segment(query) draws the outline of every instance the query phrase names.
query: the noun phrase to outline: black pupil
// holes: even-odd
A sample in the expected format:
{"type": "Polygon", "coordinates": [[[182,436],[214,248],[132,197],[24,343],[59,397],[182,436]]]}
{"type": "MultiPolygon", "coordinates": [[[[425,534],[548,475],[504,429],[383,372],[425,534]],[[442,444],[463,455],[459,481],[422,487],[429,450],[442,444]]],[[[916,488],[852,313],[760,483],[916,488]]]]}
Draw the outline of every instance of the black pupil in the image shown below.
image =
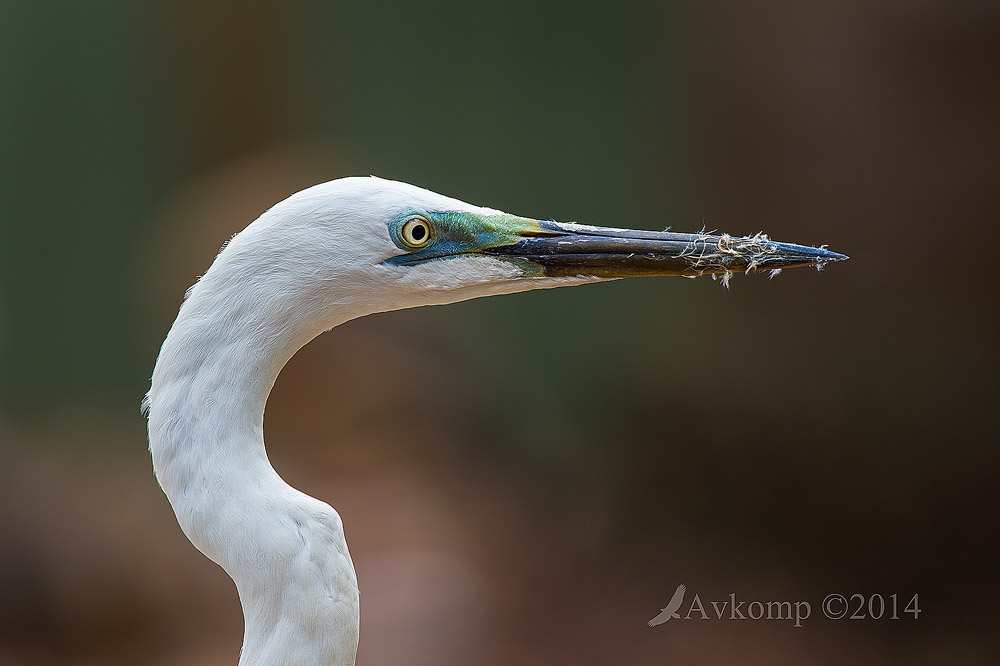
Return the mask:
{"type": "Polygon", "coordinates": [[[419,224],[414,224],[411,229],[411,235],[412,239],[416,241],[420,241],[424,239],[426,234],[426,230],[424,226],[419,224]]]}

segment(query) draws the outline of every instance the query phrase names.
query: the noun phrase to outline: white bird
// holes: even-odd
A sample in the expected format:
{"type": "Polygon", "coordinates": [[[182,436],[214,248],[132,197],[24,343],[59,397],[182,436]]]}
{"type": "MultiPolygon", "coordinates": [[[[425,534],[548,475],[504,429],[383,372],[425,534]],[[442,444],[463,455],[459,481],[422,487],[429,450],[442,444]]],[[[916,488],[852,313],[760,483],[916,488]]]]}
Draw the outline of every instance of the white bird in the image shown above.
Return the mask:
{"type": "Polygon", "coordinates": [[[297,350],[320,333],[351,319],[380,311],[449,303],[483,296],[592,282],[636,275],[701,275],[820,264],[847,258],[827,250],[773,242],[761,234],[749,238],[625,230],[533,220],[471,205],[407,184],[379,179],[352,177],[313,186],[275,205],[227,243],[203,277],[190,289],[161,348],[144,403],[154,472],[185,534],[200,551],[224,568],[236,583],[246,622],[240,666],[329,666],[354,664],[359,637],[359,592],[340,517],[332,507],[287,485],[269,464],[263,440],[264,404],[281,368],[297,350]]]}

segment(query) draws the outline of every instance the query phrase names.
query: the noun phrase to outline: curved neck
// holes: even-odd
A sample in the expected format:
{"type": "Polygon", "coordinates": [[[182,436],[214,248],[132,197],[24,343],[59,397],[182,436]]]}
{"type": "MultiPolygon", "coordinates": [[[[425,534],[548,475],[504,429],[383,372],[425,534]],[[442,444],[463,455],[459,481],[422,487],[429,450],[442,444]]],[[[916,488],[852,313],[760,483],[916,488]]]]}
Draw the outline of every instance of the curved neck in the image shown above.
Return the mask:
{"type": "Polygon", "coordinates": [[[263,437],[264,404],[280,369],[295,352],[319,332],[353,316],[350,312],[303,313],[302,298],[268,302],[235,281],[227,288],[224,272],[210,270],[188,297],[162,346],[147,398],[150,448],[156,475],[173,508],[182,529],[196,547],[226,570],[237,585],[245,617],[245,636],[240,665],[289,664],[322,666],[353,664],[357,645],[359,616],[357,582],[339,516],[331,507],[290,487],[274,471],[267,458],[263,437]],[[280,317],[281,309],[289,309],[290,316],[280,317]]]}

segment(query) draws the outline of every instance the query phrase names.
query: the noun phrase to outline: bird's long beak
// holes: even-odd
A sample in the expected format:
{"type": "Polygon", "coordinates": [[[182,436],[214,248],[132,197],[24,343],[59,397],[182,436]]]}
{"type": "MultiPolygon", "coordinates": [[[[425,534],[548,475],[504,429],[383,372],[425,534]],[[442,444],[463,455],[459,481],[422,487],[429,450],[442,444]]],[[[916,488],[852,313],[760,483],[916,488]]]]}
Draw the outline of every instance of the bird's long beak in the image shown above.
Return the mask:
{"type": "Polygon", "coordinates": [[[740,272],[771,271],[791,267],[816,265],[845,260],[847,256],[827,249],[772,241],[764,233],[740,238],[724,234],[659,232],[609,228],[539,220],[536,230],[521,231],[520,239],[513,243],[484,248],[480,252],[516,261],[523,261],[541,267],[545,276],[591,276],[605,278],[640,276],[691,276],[740,272]]]}

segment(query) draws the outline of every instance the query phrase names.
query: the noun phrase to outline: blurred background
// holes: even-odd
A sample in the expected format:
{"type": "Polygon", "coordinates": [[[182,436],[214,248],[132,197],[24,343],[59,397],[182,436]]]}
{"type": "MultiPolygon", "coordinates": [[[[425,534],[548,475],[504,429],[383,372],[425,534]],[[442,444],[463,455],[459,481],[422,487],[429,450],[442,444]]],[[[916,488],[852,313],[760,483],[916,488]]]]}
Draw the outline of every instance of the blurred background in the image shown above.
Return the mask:
{"type": "Polygon", "coordinates": [[[769,234],[780,240],[829,246],[852,257],[823,271],[791,270],[776,279],[737,276],[728,291],[712,280],[650,279],[496,298],[364,318],[327,333],[298,353],[279,378],[268,407],[266,435],[273,464],[290,483],[337,506],[344,519],[362,588],[361,664],[997,663],[998,406],[1000,373],[993,253],[1000,200],[1000,4],[986,0],[943,0],[476,3],[181,1],[64,3],[6,0],[0,9],[0,661],[4,664],[236,664],[243,623],[234,585],[185,540],[151,472],[140,405],[158,349],[187,288],[208,265],[222,243],[277,200],[316,182],[369,172],[523,215],[606,225],[769,234]],[[814,612],[801,629],[781,621],[691,620],[647,628],[680,582],[703,600],[807,600],[814,612]],[[920,618],[827,621],[818,605],[830,593],[919,597],[920,618]]]}

